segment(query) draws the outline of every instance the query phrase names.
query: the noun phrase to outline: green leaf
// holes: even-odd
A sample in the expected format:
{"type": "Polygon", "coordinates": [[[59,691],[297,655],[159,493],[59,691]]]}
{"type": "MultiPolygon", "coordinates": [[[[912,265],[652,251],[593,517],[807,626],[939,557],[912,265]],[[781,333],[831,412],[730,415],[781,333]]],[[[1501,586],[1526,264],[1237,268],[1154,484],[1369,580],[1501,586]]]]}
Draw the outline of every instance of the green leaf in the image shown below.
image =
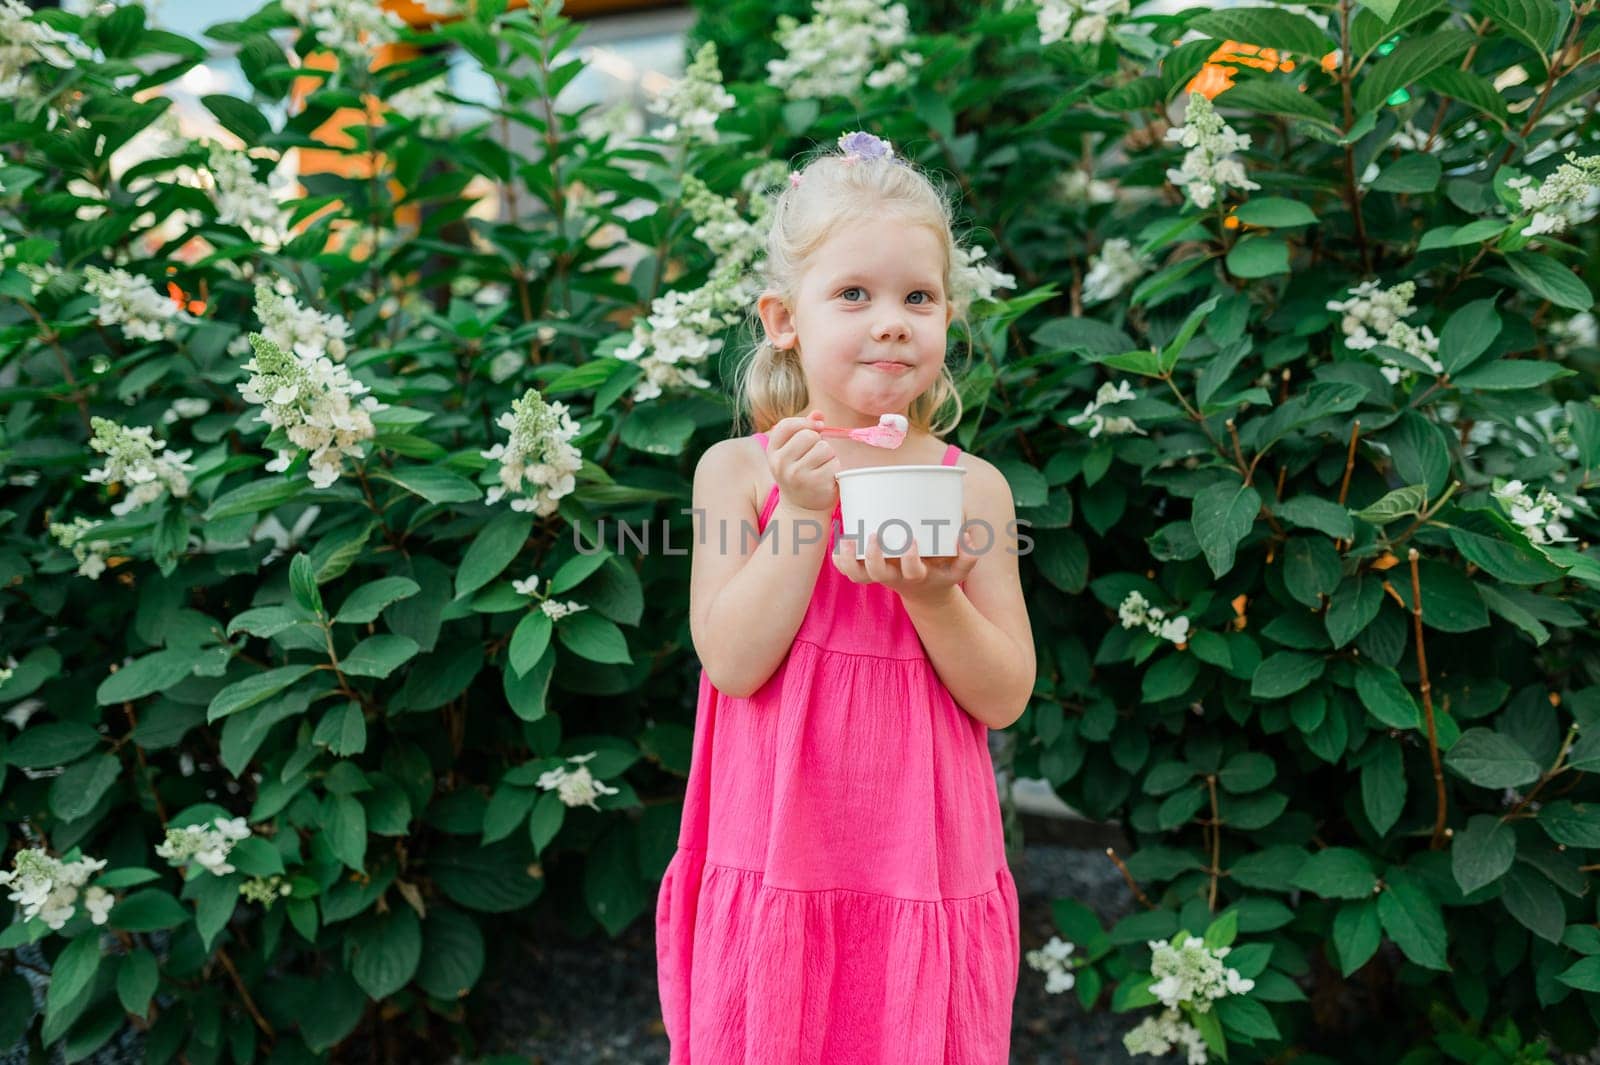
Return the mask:
{"type": "Polygon", "coordinates": [[[314,666],[302,664],[282,667],[251,675],[220,690],[209,703],[207,714],[207,723],[212,723],[222,718],[258,704],[282,691],[303,677],[314,671],[314,666]]]}
{"type": "Polygon", "coordinates": [[[317,615],[321,615],[323,607],[314,566],[310,557],[304,553],[297,553],[293,558],[290,566],[289,581],[292,594],[299,605],[306,610],[317,615]]]}
{"type": "Polygon", "coordinates": [[[1324,619],[1326,628],[1335,648],[1342,648],[1363,631],[1377,615],[1381,607],[1383,598],[1381,574],[1359,572],[1348,577],[1332,595],[1324,619]]]}
{"type": "Polygon", "coordinates": [[[536,854],[541,854],[558,833],[564,822],[565,806],[555,791],[546,791],[536,802],[529,821],[530,837],[536,854]]]}
{"type": "Polygon", "coordinates": [[[1600,804],[1589,802],[1574,802],[1564,799],[1543,804],[1538,813],[1537,820],[1540,826],[1552,840],[1567,847],[1600,848],[1600,804]]]}
{"type": "Polygon", "coordinates": [[[1216,97],[1214,102],[1217,106],[1307,119],[1331,130],[1336,128],[1333,124],[1333,115],[1307,93],[1299,92],[1281,81],[1265,78],[1254,78],[1239,82],[1216,97]]]}
{"type": "Polygon", "coordinates": [[[100,735],[92,726],[82,722],[69,721],[30,725],[5,748],[5,760],[15,766],[32,769],[52,768],[73,761],[102,743],[100,735]]]}
{"type": "Polygon", "coordinates": [[[98,932],[92,931],[72,938],[53,962],[46,990],[46,1016],[47,1020],[69,1005],[90,986],[98,970],[101,960],[98,932]]]}
{"type": "Polygon", "coordinates": [[[366,724],[361,706],[352,700],[332,708],[325,713],[312,736],[312,743],[329,749],[331,753],[339,757],[348,757],[360,753],[365,749],[367,740],[366,724]]]}
{"type": "Polygon", "coordinates": [[[1270,756],[1257,752],[1241,751],[1231,757],[1218,774],[1218,779],[1226,791],[1237,793],[1251,792],[1270,784],[1276,775],[1276,768],[1270,756]]]}
{"type": "Polygon", "coordinates": [[[560,594],[570,590],[580,584],[604,565],[613,556],[609,551],[597,550],[593,552],[576,554],[561,565],[550,579],[548,587],[548,594],[560,594]]]}
{"type": "Polygon", "coordinates": [[[334,620],[339,623],[362,624],[374,621],[384,609],[392,603],[406,599],[419,593],[421,589],[417,582],[407,577],[385,577],[359,587],[346,598],[334,620]]]}
{"type": "Polygon", "coordinates": [[[1560,19],[1556,5],[1548,0],[1474,0],[1473,6],[1493,19],[1495,23],[1525,43],[1539,56],[1542,66],[1546,66],[1560,19]]]}
{"type": "Polygon", "coordinates": [[[1247,6],[1208,11],[1189,21],[1188,27],[1223,41],[1243,41],[1257,46],[1292,52],[1304,57],[1319,59],[1336,46],[1317,25],[1303,15],[1273,7],[1247,6]]]}
{"type": "Polygon", "coordinates": [[[255,481],[224,493],[213,500],[203,513],[202,520],[209,523],[233,517],[273,510],[296,499],[311,486],[303,477],[290,480],[277,478],[271,480],[255,481]]]}
{"type": "Polygon", "coordinates": [[[1384,931],[1410,960],[1423,967],[1443,971],[1452,971],[1446,959],[1447,936],[1439,904],[1419,878],[1403,869],[1391,868],[1385,877],[1387,888],[1378,895],[1378,913],[1384,931]]]}
{"type": "Polygon", "coordinates": [[[63,821],[73,821],[90,813],[108,789],[116,782],[121,770],[120,760],[112,753],[104,753],[84,759],[70,766],[52,781],[48,796],[48,802],[51,812],[63,821]]]}
{"type": "Polygon", "coordinates": [[[1349,903],[1339,908],[1333,920],[1332,935],[1333,945],[1338,956],[1341,974],[1347,977],[1367,962],[1378,949],[1382,936],[1377,900],[1369,899],[1365,901],[1349,903]]]}
{"type": "Polygon", "coordinates": [[[1374,829],[1380,834],[1387,834],[1397,822],[1404,808],[1407,792],[1407,782],[1404,772],[1402,749],[1397,741],[1380,742],[1361,770],[1361,785],[1364,810],[1374,829]]]}
{"type": "Polygon", "coordinates": [[[1352,512],[1355,518],[1377,525],[1383,525],[1405,516],[1418,516],[1427,502],[1426,485],[1415,484],[1388,492],[1378,500],[1366,507],[1352,512]]]}
{"type": "Polygon", "coordinates": [[[456,578],[455,598],[460,599],[482,587],[499,575],[515,558],[531,534],[534,516],[526,512],[507,511],[488,523],[474,540],[463,556],[456,578]]]}
{"type": "Polygon", "coordinates": [[[1235,216],[1243,224],[1275,228],[1284,228],[1318,223],[1318,219],[1314,212],[1302,202],[1286,198],[1265,196],[1253,198],[1235,210],[1235,216]]]}
{"type": "Polygon", "coordinates": [[[655,455],[680,455],[687,446],[696,427],[695,419],[686,409],[666,407],[659,403],[639,404],[622,420],[620,436],[623,443],[634,450],[655,455]]]}
{"type": "Polygon", "coordinates": [[[451,470],[438,466],[394,467],[386,471],[379,468],[371,471],[370,476],[389,480],[410,492],[432,503],[438,504],[477,501],[482,494],[476,485],[451,470]]]}
{"type": "Polygon", "coordinates": [[[468,915],[448,906],[430,903],[422,932],[423,949],[421,960],[415,975],[416,984],[432,996],[449,1002],[464,997],[478,981],[484,968],[485,950],[483,935],[476,922],[468,915]]]}
{"type": "Polygon", "coordinates": [[[1392,19],[1401,0],[1359,0],[1361,6],[1370,11],[1386,23],[1392,19]]]}
{"type": "Polygon", "coordinates": [[[398,992],[410,982],[420,963],[423,937],[415,911],[408,905],[397,903],[384,914],[372,914],[353,927],[345,942],[352,955],[348,969],[356,982],[375,1002],[398,992]]]}
{"type": "Polygon", "coordinates": [[[1412,729],[1420,727],[1421,715],[1416,703],[1394,669],[1369,661],[1360,661],[1355,678],[1355,687],[1361,703],[1376,720],[1391,728],[1412,729]]]}
{"type": "Polygon", "coordinates": [[[1423,251],[1482,243],[1500,236],[1507,227],[1504,221],[1490,219],[1476,221],[1460,226],[1443,226],[1428,230],[1419,242],[1417,251],[1423,251]]]}
{"type": "Polygon", "coordinates": [[[1250,235],[1243,238],[1230,249],[1225,260],[1228,271],[1238,278],[1259,278],[1289,272],[1288,244],[1279,238],[1250,235]]]}
{"type": "Polygon", "coordinates": [[[1474,301],[1463,306],[1453,313],[1445,325],[1440,336],[1439,357],[1447,372],[1457,374],[1483,354],[1498,335],[1501,328],[1501,320],[1495,310],[1495,299],[1491,297],[1474,301]]]}
{"type": "MultiPolygon", "coordinates": [[[[1502,127],[1510,126],[1510,113],[1505,100],[1491,82],[1479,75],[1447,65],[1432,72],[1421,80],[1422,86],[1444,96],[1451,97],[1493,119],[1502,127]]],[[[1481,225],[1504,227],[1502,222],[1489,221],[1471,223],[1463,229],[1481,225]]]]}
{"type": "Polygon", "coordinates": [[[644,911],[649,901],[649,893],[639,871],[632,827],[628,822],[619,822],[589,850],[585,864],[583,889],[588,911],[611,936],[616,936],[644,911]]]}
{"type": "Polygon", "coordinates": [[[272,135],[272,128],[268,119],[249,102],[233,97],[219,94],[209,94],[201,97],[201,103],[215,115],[222,126],[237,136],[247,145],[261,144],[272,135]]]}
{"type": "Polygon", "coordinates": [[[1476,40],[1475,34],[1457,30],[1443,30],[1403,40],[1386,58],[1368,62],[1354,97],[1358,112],[1376,111],[1398,89],[1411,86],[1432,71],[1458,59],[1476,40]]]}
{"type": "Polygon", "coordinates": [[[340,663],[340,670],[347,675],[381,678],[389,676],[393,671],[418,653],[419,647],[415,640],[407,636],[388,634],[379,634],[367,638],[355,646],[340,663]]]}
{"type": "Polygon", "coordinates": [[[1376,876],[1367,857],[1355,849],[1340,847],[1330,847],[1312,854],[1292,881],[1295,886],[1322,897],[1357,900],[1369,898],[1376,884],[1376,876]]]}
{"type": "Polygon", "coordinates": [[[193,650],[179,648],[158,651],[143,656],[110,674],[101,683],[96,692],[96,702],[100,706],[136,700],[148,695],[172,687],[192,674],[195,658],[193,650]]]}
{"type": "Polygon", "coordinates": [[[1517,848],[1516,835],[1510,825],[1490,814],[1478,814],[1471,817],[1465,829],[1458,829],[1453,834],[1451,844],[1452,873],[1463,894],[1469,894],[1498,880],[1513,866],[1517,848]]]}
{"type": "Polygon", "coordinates": [[[1275,501],[1269,503],[1269,510],[1282,521],[1301,527],[1314,529],[1331,537],[1349,540],[1354,538],[1354,527],[1349,511],[1334,501],[1310,495],[1301,495],[1281,502],[1275,501]]]}
{"type": "Polygon", "coordinates": [[[1555,379],[1576,375],[1576,371],[1554,363],[1529,359],[1498,359],[1467,371],[1456,377],[1453,382],[1460,389],[1479,391],[1523,391],[1535,389],[1555,379]]]}
{"type": "Polygon", "coordinates": [[[1442,173],[1442,164],[1436,155],[1413,152],[1405,154],[1385,168],[1369,186],[1374,191],[1411,194],[1430,192],[1436,188],[1442,173]]]}
{"type": "Polygon", "coordinates": [[[146,1018],[149,1005],[159,984],[159,970],[156,957],[145,947],[136,947],[121,958],[116,979],[116,989],[119,1000],[125,1010],[141,1018],[146,1018]]]}
{"type": "Polygon", "coordinates": [[[1233,568],[1236,548],[1250,532],[1261,506],[1260,496],[1254,487],[1225,481],[1203,489],[1194,497],[1191,520],[1195,533],[1215,577],[1220,577],[1233,568]]]}
{"type": "Polygon", "coordinates": [[[633,664],[625,637],[616,624],[590,611],[585,610],[568,616],[555,628],[560,640],[570,650],[589,661],[605,664],[633,664]]]}
{"type": "Polygon", "coordinates": [[[1575,962],[1556,976],[1563,983],[1582,991],[1593,993],[1600,992],[1600,955],[1591,955],[1575,962]]]}
{"type": "Polygon", "coordinates": [[[227,626],[226,633],[230,637],[241,631],[263,638],[270,638],[297,625],[314,620],[314,616],[295,605],[289,606],[270,606],[249,609],[234,617],[227,626]]]}
{"type": "Polygon", "coordinates": [[[113,928],[131,932],[150,932],[171,929],[187,923],[190,919],[190,913],[166,891],[152,888],[129,894],[116,903],[108,917],[108,924],[113,928]]]}
{"type": "Polygon", "coordinates": [[[1586,311],[1593,306],[1593,296],[1586,284],[1552,256],[1519,251],[1507,253],[1505,257],[1507,264],[1525,289],[1537,297],[1562,307],[1578,311],[1586,311]]]}
{"type": "Polygon", "coordinates": [[[509,660],[511,667],[520,678],[542,660],[549,645],[554,626],[552,620],[543,610],[536,609],[529,612],[518,624],[512,635],[509,647],[509,660]]]}
{"type": "Polygon", "coordinates": [[[1266,699],[1278,699],[1294,694],[1322,675],[1327,663],[1322,656],[1293,651],[1280,651],[1263,660],[1252,675],[1251,698],[1266,699]]]}
{"type": "Polygon", "coordinates": [[[338,795],[327,795],[324,804],[324,831],[330,849],[335,858],[356,872],[364,872],[364,861],[368,839],[365,809],[357,798],[351,795],[338,795]]]}
{"type": "Polygon", "coordinates": [[[1512,917],[1539,937],[1551,943],[1559,943],[1565,927],[1565,908],[1555,888],[1546,876],[1525,864],[1517,864],[1505,876],[1500,897],[1503,904],[1512,917]]]}
{"type": "Polygon", "coordinates": [[[1444,757],[1445,766],[1477,786],[1498,790],[1527,784],[1538,778],[1541,770],[1539,765],[1521,744],[1509,736],[1481,727],[1466,729],[1444,757]]]}

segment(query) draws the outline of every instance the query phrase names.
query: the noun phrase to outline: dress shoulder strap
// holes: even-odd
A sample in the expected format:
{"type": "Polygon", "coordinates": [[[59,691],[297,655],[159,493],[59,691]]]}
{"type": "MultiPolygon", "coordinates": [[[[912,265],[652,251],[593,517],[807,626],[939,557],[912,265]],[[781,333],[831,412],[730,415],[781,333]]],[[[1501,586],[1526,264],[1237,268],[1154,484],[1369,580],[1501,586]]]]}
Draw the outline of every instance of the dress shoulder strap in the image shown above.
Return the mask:
{"type": "Polygon", "coordinates": [[[755,438],[759,443],[763,450],[767,449],[769,436],[764,432],[758,432],[753,434],[755,438]]]}
{"type": "Polygon", "coordinates": [[[940,465],[951,466],[956,465],[956,459],[961,451],[956,444],[950,444],[940,465]]]}

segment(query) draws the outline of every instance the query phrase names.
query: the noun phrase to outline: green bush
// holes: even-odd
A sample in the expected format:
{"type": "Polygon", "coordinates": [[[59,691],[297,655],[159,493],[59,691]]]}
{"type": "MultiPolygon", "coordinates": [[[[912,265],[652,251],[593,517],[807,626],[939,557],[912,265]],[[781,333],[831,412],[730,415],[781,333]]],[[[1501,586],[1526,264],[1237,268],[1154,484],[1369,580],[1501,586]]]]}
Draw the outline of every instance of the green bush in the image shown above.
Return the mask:
{"type": "Polygon", "coordinates": [[[251,152],[185,139],[142,91],[174,81],[205,55],[200,45],[148,27],[138,5],[4,23],[37,56],[0,112],[0,396],[4,396],[0,778],[18,911],[0,946],[39,942],[53,973],[42,1018],[15,971],[0,976],[1,1030],[84,1057],[133,1018],[158,1062],[325,1058],[381,1001],[421,1028],[456,1014],[511,923],[545,910],[577,931],[618,932],[641,914],[674,846],[697,670],[686,622],[687,557],[615,547],[613,520],[688,532],[688,469],[731,420],[718,384],[739,342],[766,193],[794,153],[865,126],[949,180],[988,257],[963,269],[980,302],[958,443],[1002,467],[1036,544],[1025,565],[1041,666],[1037,698],[1015,728],[1017,773],[1045,777],[1080,811],[1124,821],[1140,909],[1107,929],[1070,899],[1055,908],[1063,940],[1029,961],[1091,1005],[1152,1012],[1131,1046],[1173,1035],[1233,1060],[1543,1060],[1538,1037],[1584,1048],[1600,1022],[1600,945],[1591,880],[1600,822],[1589,772],[1600,767],[1600,662],[1588,629],[1600,580],[1583,492],[1600,460],[1594,374],[1594,107],[1600,71],[1593,4],[1436,1],[1132,13],[1117,1],[926,8],[915,25],[879,5],[826,1],[771,37],[745,3],[703,31],[748,80],[719,87],[714,52],[701,51],[654,135],[623,137],[610,116],[565,109],[576,29],[547,7],[507,13],[494,3],[404,39],[426,49],[460,48],[502,94],[465,129],[442,129],[433,54],[368,71],[357,4],[318,14],[292,47],[344,56],[327,75],[283,51],[301,4],[275,4],[207,35],[237,49],[253,98],[205,97],[206,106],[251,152]],[[317,147],[330,119],[348,134],[342,167],[284,198],[269,183],[282,153],[317,147]],[[148,159],[114,167],[120,146],[165,129],[148,159]],[[487,188],[502,193],[510,217],[472,209],[487,188]]]}

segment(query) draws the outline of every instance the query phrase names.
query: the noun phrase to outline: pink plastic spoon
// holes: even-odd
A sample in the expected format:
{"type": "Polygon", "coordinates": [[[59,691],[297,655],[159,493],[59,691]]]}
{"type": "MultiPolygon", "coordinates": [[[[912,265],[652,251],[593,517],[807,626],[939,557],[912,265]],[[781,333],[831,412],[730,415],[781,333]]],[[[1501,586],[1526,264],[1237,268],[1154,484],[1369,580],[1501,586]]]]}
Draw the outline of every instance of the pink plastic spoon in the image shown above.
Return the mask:
{"type": "Polygon", "coordinates": [[[893,449],[901,446],[905,439],[909,428],[908,421],[905,416],[897,414],[885,414],[880,416],[879,423],[873,426],[849,429],[837,427],[822,427],[818,431],[822,436],[847,437],[877,447],[893,449]]]}

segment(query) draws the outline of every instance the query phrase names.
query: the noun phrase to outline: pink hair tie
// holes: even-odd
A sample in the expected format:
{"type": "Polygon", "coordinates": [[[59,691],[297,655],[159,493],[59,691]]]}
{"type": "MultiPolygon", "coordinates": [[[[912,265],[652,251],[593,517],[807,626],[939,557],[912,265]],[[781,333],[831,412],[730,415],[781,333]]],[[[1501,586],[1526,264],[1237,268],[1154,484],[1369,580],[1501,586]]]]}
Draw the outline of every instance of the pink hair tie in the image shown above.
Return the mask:
{"type": "Polygon", "coordinates": [[[800,187],[802,182],[802,175],[798,173],[791,173],[789,176],[789,181],[790,187],[796,189],[800,187]]]}

